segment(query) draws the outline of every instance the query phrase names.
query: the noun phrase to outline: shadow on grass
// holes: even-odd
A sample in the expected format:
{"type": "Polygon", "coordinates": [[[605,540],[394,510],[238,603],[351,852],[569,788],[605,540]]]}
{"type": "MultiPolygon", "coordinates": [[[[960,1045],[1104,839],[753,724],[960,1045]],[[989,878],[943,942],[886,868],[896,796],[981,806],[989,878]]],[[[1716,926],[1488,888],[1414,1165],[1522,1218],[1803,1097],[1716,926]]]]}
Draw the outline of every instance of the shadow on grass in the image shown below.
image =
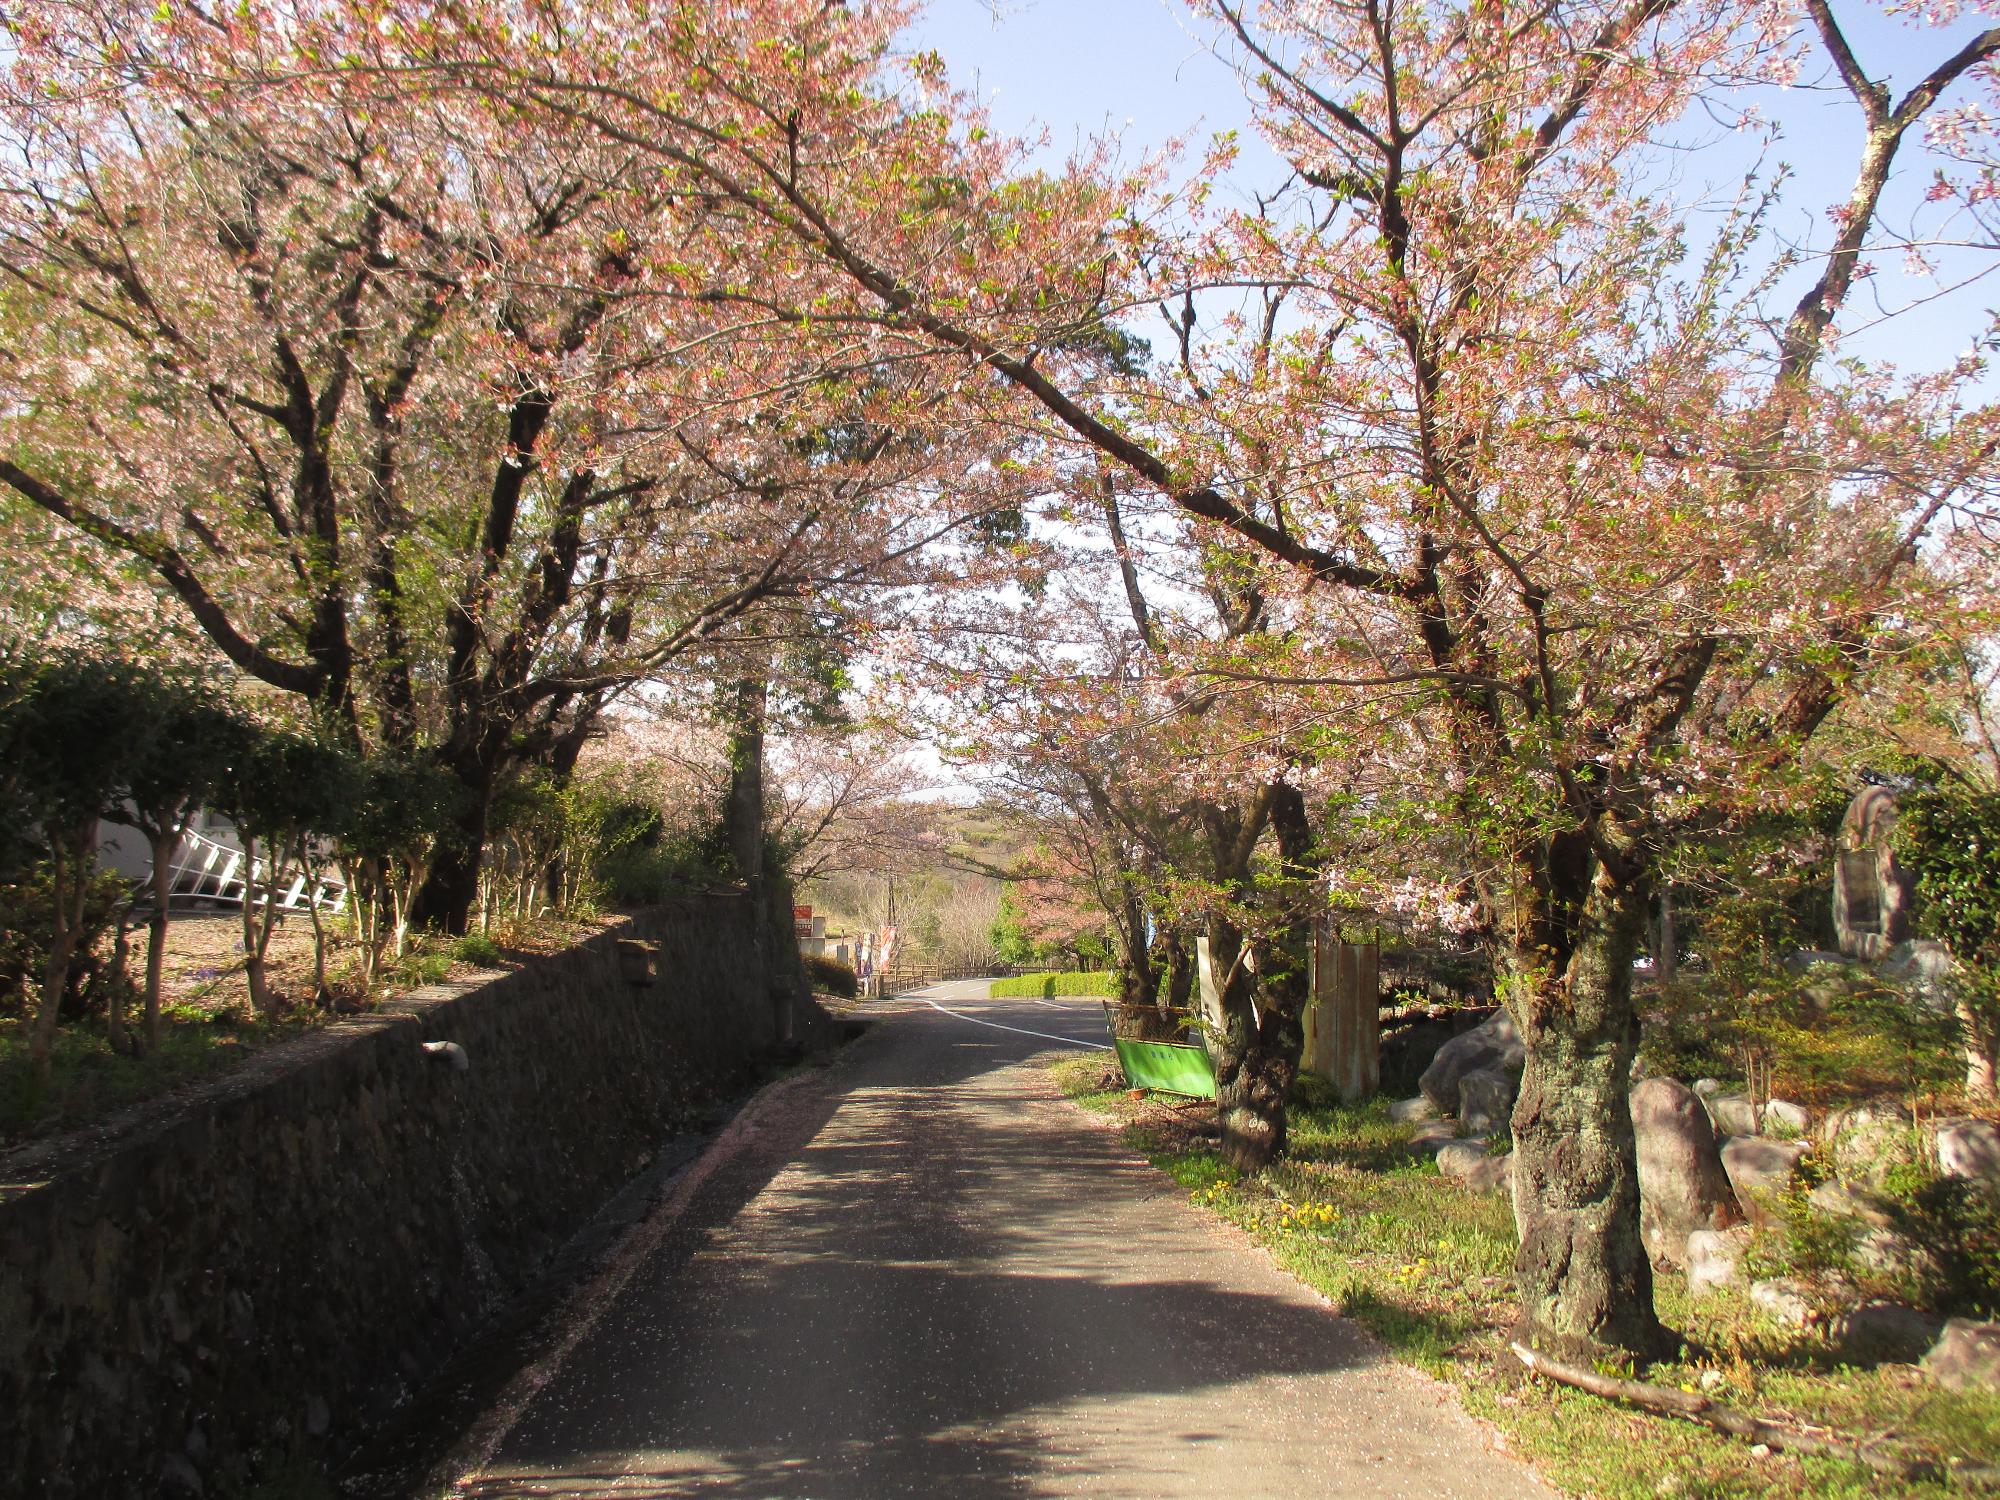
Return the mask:
{"type": "MultiPolygon", "coordinates": [[[[69,1023],[57,1033],[46,1078],[30,1061],[26,1020],[0,1023],[0,1151],[35,1138],[75,1127],[180,1086],[237,1066],[252,1050],[274,1038],[251,1023],[219,1024],[204,1015],[198,1022],[168,1017],[159,1051],[140,1058],[113,1051],[100,1025],[69,1023]]],[[[290,1034],[280,1024],[275,1035],[290,1034]]]]}
{"type": "Polygon", "coordinates": [[[1485,1325],[1479,1318],[1458,1312],[1414,1306],[1381,1296],[1374,1288],[1356,1283],[1344,1288],[1337,1299],[1342,1314],[1364,1325],[1400,1356],[1433,1371],[1458,1355],[1471,1338],[1483,1331],[1485,1325]]]}

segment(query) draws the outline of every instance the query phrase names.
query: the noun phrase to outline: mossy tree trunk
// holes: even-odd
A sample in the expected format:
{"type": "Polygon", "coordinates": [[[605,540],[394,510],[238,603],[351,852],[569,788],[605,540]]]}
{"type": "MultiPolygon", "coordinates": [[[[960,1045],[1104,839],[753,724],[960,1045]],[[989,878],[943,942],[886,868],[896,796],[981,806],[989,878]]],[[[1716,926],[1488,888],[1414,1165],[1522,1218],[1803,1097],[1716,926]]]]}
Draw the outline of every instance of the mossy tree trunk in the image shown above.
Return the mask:
{"type": "Polygon", "coordinates": [[[1542,888],[1573,915],[1562,949],[1517,949],[1504,984],[1505,999],[1526,1043],[1526,1066],[1513,1118],[1515,1215],[1521,1235],[1515,1274],[1522,1305],[1521,1334],[1535,1347],[1565,1359],[1587,1361],[1613,1349],[1646,1358],[1667,1352],[1674,1341],[1656,1318],[1651,1266],[1641,1239],[1635,1141],[1629,1107],[1630,1078],[1640,1036],[1632,991],[1632,965],[1646,933],[1650,884],[1636,851],[1616,869],[1594,854],[1575,865],[1550,860],[1556,879],[1542,888]]]}

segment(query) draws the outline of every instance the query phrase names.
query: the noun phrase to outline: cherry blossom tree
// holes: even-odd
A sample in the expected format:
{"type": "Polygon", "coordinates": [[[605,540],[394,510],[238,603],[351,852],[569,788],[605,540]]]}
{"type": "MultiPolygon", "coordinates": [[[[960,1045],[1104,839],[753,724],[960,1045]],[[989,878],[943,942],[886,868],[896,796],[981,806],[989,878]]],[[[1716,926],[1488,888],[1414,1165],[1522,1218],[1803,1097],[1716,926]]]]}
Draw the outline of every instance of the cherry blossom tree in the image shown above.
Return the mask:
{"type": "Polygon", "coordinates": [[[567,766],[609,701],[689,653],[744,649],[747,624],[784,634],[802,600],[906,582],[927,548],[983,502],[975,487],[947,493],[929,477],[941,454],[980,450],[977,413],[944,432],[923,413],[928,396],[863,345],[747,338],[743,312],[686,294],[727,272],[694,264],[721,246],[705,203],[679,197],[644,153],[594,130],[500,131],[475,99],[407,90],[374,75],[324,80],[297,66],[315,53],[309,15],[247,6],[229,14],[51,3],[17,10],[0,104],[9,137],[0,229],[12,340],[0,485],[91,545],[142,563],[228,661],[362,744],[431,755],[466,786],[459,826],[439,847],[415,918],[458,929],[472,907],[492,788],[524,760],[567,766]]]}
{"type": "MultiPolygon", "coordinates": [[[[1294,175],[1250,212],[1222,212],[1194,257],[1172,253],[1128,184],[1086,161],[1059,177],[1020,177],[1019,157],[919,59],[907,84],[883,83],[893,5],[851,12],[765,0],[716,25],[669,21],[635,63],[626,11],[611,4],[540,17],[527,44],[473,28],[395,57],[645,148],[674,180],[729,205],[738,242],[765,275],[727,280],[714,293],[796,325],[835,325],[962,368],[972,399],[1011,387],[1046,413],[1048,442],[1092,450],[1273,566],[1250,586],[1283,651],[1219,670],[1291,686],[1407,692],[1410,772],[1463,829],[1476,900],[1530,1055],[1514,1132],[1525,1332],[1552,1348],[1661,1347],[1643,1250],[1626,1094],[1637,1030],[1629,976],[1659,855],[1679,821],[1757,793],[1879,662],[1930,646],[1950,612],[1949,573],[1931,555],[1960,541],[1953,514],[1991,482],[1995,421],[1969,392],[1972,366],[1905,378],[1827,359],[1904,145],[1942,100],[2000,50],[2000,32],[1953,46],[1900,98],[1871,80],[1826,4],[1807,6],[1806,31],[1853,96],[1865,133],[1851,192],[1769,339],[1771,290],[1754,206],[1698,248],[1668,195],[1641,189],[1650,146],[1699,98],[1786,57],[1793,16],[1714,0],[1592,0],[1546,7],[1212,2],[1200,8],[1239,49],[1268,135],[1294,175]],[[1243,285],[1266,288],[1260,329],[1233,317],[1186,345],[1177,389],[1105,381],[1072,358],[1084,331],[1141,294],[1243,285]],[[725,48],[762,59],[742,73],[717,65],[725,48]]],[[[1237,850],[1262,811],[1254,794],[1212,837],[1237,850]]]]}

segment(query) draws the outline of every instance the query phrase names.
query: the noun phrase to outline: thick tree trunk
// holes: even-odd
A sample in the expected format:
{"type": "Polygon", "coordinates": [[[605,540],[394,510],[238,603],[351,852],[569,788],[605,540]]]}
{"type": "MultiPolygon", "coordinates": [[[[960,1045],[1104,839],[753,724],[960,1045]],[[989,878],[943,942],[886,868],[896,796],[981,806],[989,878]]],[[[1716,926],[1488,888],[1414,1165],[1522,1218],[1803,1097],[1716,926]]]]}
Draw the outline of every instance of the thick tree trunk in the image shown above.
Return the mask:
{"type": "Polygon", "coordinates": [[[408,927],[437,929],[453,936],[464,936],[477,901],[496,768],[481,758],[451,766],[466,791],[465,807],[453,828],[439,841],[423,883],[411,903],[406,918],[408,927]]]}
{"type": "Polygon", "coordinates": [[[1118,970],[1118,1026],[1121,1035],[1129,1034],[1155,1040],[1162,1034],[1154,1019],[1158,978],[1146,932],[1146,918],[1142,905],[1135,896],[1127,894],[1122,917],[1116,924],[1122,952],[1118,970]]]}
{"type": "Polygon", "coordinates": [[[1269,1044],[1282,1038],[1266,1036],[1263,1023],[1278,1017],[1260,1017],[1255,1003],[1256,977],[1249,966],[1243,932],[1225,917],[1210,917],[1207,948],[1212,974],[1206,986],[1214,994],[1209,1049],[1215,1069],[1222,1154],[1241,1171],[1258,1171],[1283,1151],[1287,1143],[1286,1101],[1296,1074],[1296,1060],[1303,1033],[1291,1050],[1292,1066],[1284,1066],[1284,1048],[1269,1044]]]}
{"type": "Polygon", "coordinates": [[[1163,930],[1162,940],[1166,973],[1166,982],[1160,1002],[1163,1014],[1177,1022],[1189,1012],[1195,984],[1194,957],[1190,945],[1182,933],[1171,928],[1163,930]]]}
{"type": "Polygon", "coordinates": [[[1287,1103],[1303,1050],[1303,1013],[1310,992],[1306,966],[1310,937],[1310,918],[1298,877],[1309,872],[1310,835],[1302,797],[1282,782],[1261,786],[1241,809],[1211,803],[1203,809],[1216,881],[1237,900],[1268,903],[1274,896],[1286,918],[1279,935],[1248,950],[1245,929],[1224,911],[1210,914],[1207,938],[1209,974],[1202,976],[1203,1006],[1215,1072],[1223,1154],[1239,1170],[1256,1171],[1285,1150],[1288,1138],[1287,1103]],[[1286,874],[1282,889],[1260,888],[1254,864],[1257,842],[1267,827],[1276,831],[1286,874]]]}
{"type": "Polygon", "coordinates": [[[1649,1358],[1667,1352],[1673,1341],[1655,1317],[1651,1267],[1640,1238],[1636,1155],[1629,1106],[1630,1075],[1640,1032],[1632,998],[1631,967],[1647,921],[1647,891],[1595,865],[1567,963],[1557,977],[1517,976],[1507,999],[1527,1046],[1526,1068],[1513,1118],[1515,1214],[1522,1238],[1515,1269],[1523,1309],[1520,1333],[1524,1342],[1564,1359],[1586,1362],[1610,1348],[1649,1358]]]}
{"type": "Polygon", "coordinates": [[[768,679],[759,672],[742,677],[737,686],[730,740],[731,777],[725,807],[725,822],[732,862],[749,893],[760,968],[765,975],[772,1008],[774,1039],[781,1044],[793,1040],[797,1003],[810,992],[792,932],[789,887],[781,870],[771,868],[766,860],[765,733],[768,710],[768,679]]]}

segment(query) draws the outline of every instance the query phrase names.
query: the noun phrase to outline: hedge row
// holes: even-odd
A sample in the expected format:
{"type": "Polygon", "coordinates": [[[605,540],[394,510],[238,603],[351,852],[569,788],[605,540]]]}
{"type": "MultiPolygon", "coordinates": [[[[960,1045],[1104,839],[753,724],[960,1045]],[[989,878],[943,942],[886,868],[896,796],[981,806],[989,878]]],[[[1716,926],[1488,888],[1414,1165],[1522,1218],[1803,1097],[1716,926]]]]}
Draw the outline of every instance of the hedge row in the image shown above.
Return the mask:
{"type": "Polygon", "coordinates": [[[1117,994],[1117,973],[1113,969],[1085,973],[1081,972],[1029,974],[993,981],[989,998],[1049,998],[1057,996],[1109,996],[1117,994]]]}

